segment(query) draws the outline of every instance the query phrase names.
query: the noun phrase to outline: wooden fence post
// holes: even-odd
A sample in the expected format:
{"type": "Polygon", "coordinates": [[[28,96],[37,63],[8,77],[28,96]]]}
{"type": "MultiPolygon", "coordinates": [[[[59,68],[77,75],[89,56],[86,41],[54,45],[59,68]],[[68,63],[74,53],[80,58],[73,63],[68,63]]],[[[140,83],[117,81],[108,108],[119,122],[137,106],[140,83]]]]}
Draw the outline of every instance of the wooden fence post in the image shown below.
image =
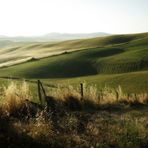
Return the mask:
{"type": "Polygon", "coordinates": [[[44,88],[42,83],[41,82],[40,80],[40,85],[42,89],[44,96],[45,99],[47,97],[46,92],[44,88]]]}
{"type": "Polygon", "coordinates": [[[38,89],[38,94],[41,105],[42,107],[42,99],[40,86],[40,80],[37,81],[38,89]]]}
{"type": "Polygon", "coordinates": [[[80,87],[81,97],[81,101],[83,101],[84,97],[84,92],[83,83],[80,83],[80,87]]]}
{"type": "Polygon", "coordinates": [[[41,107],[42,106],[44,101],[48,102],[47,101],[46,98],[47,96],[44,88],[43,85],[40,80],[37,81],[38,87],[38,93],[39,99],[41,103],[41,107]],[[43,98],[42,96],[42,91],[44,96],[43,98]]]}

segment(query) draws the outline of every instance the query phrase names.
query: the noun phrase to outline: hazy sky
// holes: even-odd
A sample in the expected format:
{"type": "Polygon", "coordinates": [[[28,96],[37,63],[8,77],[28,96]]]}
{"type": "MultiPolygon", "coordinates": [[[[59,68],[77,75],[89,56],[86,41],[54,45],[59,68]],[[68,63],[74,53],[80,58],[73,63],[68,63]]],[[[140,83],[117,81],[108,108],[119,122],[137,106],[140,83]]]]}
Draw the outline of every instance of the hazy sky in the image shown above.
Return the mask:
{"type": "Polygon", "coordinates": [[[28,36],[37,35],[41,35],[52,32],[71,33],[81,33],[100,32],[117,33],[115,34],[125,33],[129,33],[148,32],[148,0],[0,0],[0,35],[18,36],[19,35],[28,36]]]}

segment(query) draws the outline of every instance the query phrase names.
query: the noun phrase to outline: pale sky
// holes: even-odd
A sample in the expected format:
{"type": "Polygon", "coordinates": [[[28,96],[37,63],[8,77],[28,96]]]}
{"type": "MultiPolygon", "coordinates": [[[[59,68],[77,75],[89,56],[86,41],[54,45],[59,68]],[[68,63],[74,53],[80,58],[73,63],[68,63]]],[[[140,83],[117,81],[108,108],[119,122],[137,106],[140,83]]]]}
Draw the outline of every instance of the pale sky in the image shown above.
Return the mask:
{"type": "Polygon", "coordinates": [[[105,32],[114,34],[131,33],[148,32],[148,0],[0,0],[0,35],[15,36],[33,36],[46,34],[51,32],[70,33],[84,33],[101,32],[105,32]]]}

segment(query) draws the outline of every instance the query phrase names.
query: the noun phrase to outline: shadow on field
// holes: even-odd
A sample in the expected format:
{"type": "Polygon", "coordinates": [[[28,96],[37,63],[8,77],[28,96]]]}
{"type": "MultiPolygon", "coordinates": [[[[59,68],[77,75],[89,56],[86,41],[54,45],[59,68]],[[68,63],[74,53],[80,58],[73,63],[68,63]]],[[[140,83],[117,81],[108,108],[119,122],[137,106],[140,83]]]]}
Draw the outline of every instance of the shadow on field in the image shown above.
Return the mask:
{"type": "Polygon", "coordinates": [[[25,147],[30,148],[34,147],[37,148],[46,147],[50,146],[47,144],[43,144],[39,142],[41,141],[36,141],[31,137],[27,135],[27,133],[20,131],[19,131],[13,127],[13,119],[0,118],[0,147],[3,148],[8,148],[6,147],[13,148],[27,148],[25,147]]]}
{"type": "Polygon", "coordinates": [[[119,112],[124,113],[134,109],[135,110],[140,110],[148,106],[148,100],[145,100],[145,102],[141,103],[140,102],[135,100],[136,101],[130,102],[125,100],[117,101],[110,103],[98,104],[91,100],[87,99],[80,100],[76,97],[72,96],[67,96],[63,99],[65,100],[59,100],[53,97],[47,97],[47,105],[48,109],[49,109],[56,112],[61,112],[62,110],[71,111],[79,111],[83,112],[98,111],[102,111],[104,110],[108,112],[119,112]]]}

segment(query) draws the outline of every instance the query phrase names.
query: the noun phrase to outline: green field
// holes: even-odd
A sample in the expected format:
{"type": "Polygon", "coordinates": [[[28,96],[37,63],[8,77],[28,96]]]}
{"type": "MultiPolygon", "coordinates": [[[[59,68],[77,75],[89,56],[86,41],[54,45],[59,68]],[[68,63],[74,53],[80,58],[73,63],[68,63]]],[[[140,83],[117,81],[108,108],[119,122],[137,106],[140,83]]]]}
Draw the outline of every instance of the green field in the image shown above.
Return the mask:
{"type": "Polygon", "coordinates": [[[17,53],[17,58],[21,58],[28,52],[33,58],[27,62],[23,62],[19,64],[6,67],[0,68],[0,77],[16,77],[32,79],[42,79],[47,82],[49,81],[53,83],[64,83],[77,84],[80,82],[84,81],[89,84],[97,84],[98,87],[108,85],[106,86],[116,87],[120,84],[123,88],[123,90],[131,92],[136,91],[140,92],[147,91],[148,85],[147,81],[148,79],[148,33],[142,33],[144,34],[122,35],[118,35],[88,39],[81,39],[77,40],[67,41],[56,43],[31,43],[21,44],[21,46],[16,48],[9,48],[1,50],[1,53],[6,52],[5,54],[17,53]],[[52,53],[56,53],[58,50],[59,54],[50,56],[43,58],[36,59],[39,54],[44,55],[44,56],[52,53]]]}

